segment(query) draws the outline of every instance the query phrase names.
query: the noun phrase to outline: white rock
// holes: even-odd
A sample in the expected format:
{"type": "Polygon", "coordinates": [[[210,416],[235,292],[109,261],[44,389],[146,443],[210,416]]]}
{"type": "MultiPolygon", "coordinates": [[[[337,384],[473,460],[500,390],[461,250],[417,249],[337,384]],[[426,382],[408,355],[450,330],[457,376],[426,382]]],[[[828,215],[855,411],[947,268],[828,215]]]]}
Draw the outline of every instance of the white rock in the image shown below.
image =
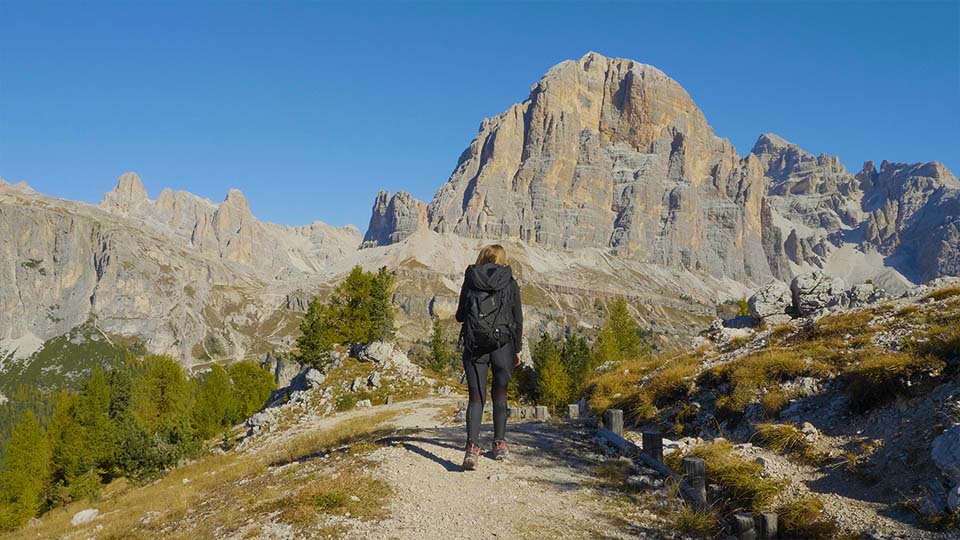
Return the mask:
{"type": "Polygon", "coordinates": [[[774,281],[758,290],[755,294],[750,297],[748,301],[748,305],[751,316],[758,320],[777,315],[785,315],[792,304],[792,298],[790,288],[785,283],[778,281],[774,281]]]}
{"type": "Polygon", "coordinates": [[[71,520],[71,524],[76,527],[83,524],[91,522],[98,518],[99,514],[99,509],[87,509],[76,513],[71,520]]]}
{"type": "Polygon", "coordinates": [[[364,399],[366,400],[361,400],[356,403],[356,407],[359,408],[367,408],[372,407],[372,402],[368,399],[364,399]]]}

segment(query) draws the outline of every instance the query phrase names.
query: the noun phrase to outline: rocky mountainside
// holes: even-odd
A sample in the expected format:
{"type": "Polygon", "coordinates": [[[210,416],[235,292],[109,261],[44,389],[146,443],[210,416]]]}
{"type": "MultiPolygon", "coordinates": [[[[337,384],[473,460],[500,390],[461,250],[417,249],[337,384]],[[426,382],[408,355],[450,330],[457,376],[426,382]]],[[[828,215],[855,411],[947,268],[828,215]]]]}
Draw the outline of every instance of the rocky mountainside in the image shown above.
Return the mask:
{"type": "MultiPolygon", "coordinates": [[[[579,60],[557,64],[533,88],[527,100],[482,123],[478,133],[428,207],[428,222],[399,219],[400,227],[376,229],[379,239],[402,239],[418,227],[494,240],[509,238],[554,248],[602,247],[627,258],[757,283],[819,269],[854,282],[870,279],[897,293],[910,284],[957,273],[960,259],[960,182],[939,162],[908,165],[883,162],[879,171],[869,161],[858,175],[848,173],[837,156],[815,156],[773,134],[762,134],[748,156],[741,157],[727,140],[717,137],[683,87],[652,66],[590,53],[579,60]]],[[[411,209],[419,205],[407,196],[402,203],[411,209]]]]}
{"type": "MultiPolygon", "coordinates": [[[[616,295],[626,295],[644,327],[673,336],[691,336],[711,322],[720,303],[736,299],[772,281],[820,270],[853,286],[868,280],[894,294],[933,277],[960,274],[960,182],[940,163],[866,165],[859,174],[850,174],[836,157],[813,155],[775,135],[764,134],[745,158],[713,131],[698,107],[680,85],[650,65],[592,54],[554,66],[533,88],[528,99],[487,120],[429,204],[402,193],[377,195],[365,236],[353,227],[335,228],[319,222],[296,228],[257,221],[240,191],[231,190],[219,205],[184,191],[164,190],[152,200],[135,174],[125,173],[97,207],[41,195],[22,185],[0,184],[0,362],[24,362],[52,339],[85,325],[112,342],[140,342],[152,351],[176,354],[187,365],[259,355],[291,346],[299,316],[313,296],[324,295],[355,264],[371,270],[385,265],[397,273],[400,336],[410,342],[424,336],[431,316],[451,317],[463,271],[482,244],[494,240],[506,244],[523,287],[530,332],[594,326],[604,316],[603,303],[616,295]]],[[[50,365],[37,368],[60,369],[54,355],[50,365]]]]}

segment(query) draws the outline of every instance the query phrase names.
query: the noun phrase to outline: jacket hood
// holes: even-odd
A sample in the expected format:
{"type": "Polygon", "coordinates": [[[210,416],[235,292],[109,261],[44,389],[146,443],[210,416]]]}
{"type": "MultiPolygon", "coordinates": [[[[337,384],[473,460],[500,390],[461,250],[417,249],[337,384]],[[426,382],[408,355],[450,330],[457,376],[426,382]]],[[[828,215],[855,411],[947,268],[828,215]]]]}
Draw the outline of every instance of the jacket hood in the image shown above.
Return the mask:
{"type": "Polygon", "coordinates": [[[469,265],[465,273],[464,285],[471,289],[485,291],[495,291],[503,289],[509,285],[513,278],[511,267],[506,265],[500,265],[489,263],[481,265],[469,265]]]}

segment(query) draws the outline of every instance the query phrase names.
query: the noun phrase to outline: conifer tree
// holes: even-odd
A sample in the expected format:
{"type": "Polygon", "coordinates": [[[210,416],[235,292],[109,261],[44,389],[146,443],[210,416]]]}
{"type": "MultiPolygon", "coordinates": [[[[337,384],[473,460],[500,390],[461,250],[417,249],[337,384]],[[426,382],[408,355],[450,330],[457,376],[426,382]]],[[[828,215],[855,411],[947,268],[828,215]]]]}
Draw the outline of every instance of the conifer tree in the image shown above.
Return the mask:
{"type": "Polygon", "coordinates": [[[300,335],[297,340],[297,347],[299,351],[299,361],[304,364],[320,368],[329,362],[330,336],[331,331],[327,322],[325,305],[318,299],[313,299],[309,304],[308,310],[300,324],[300,335]]]}
{"type": "Polygon", "coordinates": [[[568,402],[570,394],[570,378],[562,362],[559,350],[555,347],[547,349],[538,378],[538,392],[540,402],[555,411],[568,402]]]}
{"type": "Polygon", "coordinates": [[[227,373],[221,365],[215,364],[198,386],[198,392],[193,410],[193,417],[198,436],[207,439],[221,432],[238,420],[240,410],[238,401],[234,393],[231,381],[227,373]]]}
{"type": "Polygon", "coordinates": [[[446,342],[442,324],[439,317],[433,317],[432,329],[429,346],[429,351],[428,364],[436,373],[443,373],[450,367],[452,355],[446,342]]]}
{"type": "Polygon", "coordinates": [[[263,407],[275,387],[273,374],[251,361],[243,361],[231,365],[227,370],[232,383],[234,394],[237,400],[238,410],[241,418],[247,418],[263,407]]]}
{"type": "Polygon", "coordinates": [[[609,314],[598,337],[595,349],[595,365],[600,365],[608,361],[616,362],[641,358],[649,353],[649,346],[642,337],[639,326],[630,314],[626,302],[623,297],[617,297],[611,304],[609,314]]]}
{"type": "Polygon", "coordinates": [[[133,395],[133,412],[136,419],[149,433],[156,434],[164,428],[180,427],[189,421],[189,411],[191,403],[191,390],[190,385],[180,365],[171,357],[160,355],[150,355],[144,361],[144,372],[134,380],[133,395]]]}
{"type": "Polygon", "coordinates": [[[565,368],[570,376],[571,382],[571,395],[575,397],[579,395],[582,384],[587,376],[594,367],[589,346],[585,338],[574,333],[565,339],[561,351],[561,357],[565,368]]]}
{"type": "Polygon", "coordinates": [[[32,411],[27,411],[13,429],[5,453],[4,466],[0,473],[0,529],[11,530],[21,526],[38,513],[41,507],[41,499],[49,477],[50,454],[47,439],[39,421],[32,411]]]}
{"type": "Polygon", "coordinates": [[[371,318],[371,340],[391,340],[394,335],[394,316],[392,302],[393,288],[395,281],[395,276],[387,271],[386,267],[381,267],[373,277],[369,307],[371,318]]]}

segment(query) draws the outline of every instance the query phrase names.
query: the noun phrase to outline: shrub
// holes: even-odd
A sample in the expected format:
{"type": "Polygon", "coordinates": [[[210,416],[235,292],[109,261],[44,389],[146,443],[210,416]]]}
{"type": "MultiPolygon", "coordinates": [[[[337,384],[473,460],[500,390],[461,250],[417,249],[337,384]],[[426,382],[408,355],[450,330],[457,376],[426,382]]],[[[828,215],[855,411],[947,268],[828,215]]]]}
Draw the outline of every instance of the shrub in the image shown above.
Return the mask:
{"type": "Polygon", "coordinates": [[[945,367],[944,362],[932,356],[918,357],[910,353],[887,352],[870,352],[865,354],[865,358],[847,371],[848,380],[847,391],[851,406],[856,410],[863,411],[887,402],[904,393],[917,377],[938,375],[945,367]]]}

